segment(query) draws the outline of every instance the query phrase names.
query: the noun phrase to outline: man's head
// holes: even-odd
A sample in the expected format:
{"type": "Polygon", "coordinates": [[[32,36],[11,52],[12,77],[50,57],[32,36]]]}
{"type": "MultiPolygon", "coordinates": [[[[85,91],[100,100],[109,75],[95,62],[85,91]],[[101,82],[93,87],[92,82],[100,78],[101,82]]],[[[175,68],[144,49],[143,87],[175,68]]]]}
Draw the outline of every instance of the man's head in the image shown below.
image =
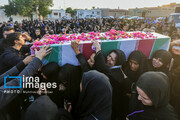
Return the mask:
{"type": "Polygon", "coordinates": [[[15,32],[14,28],[10,26],[7,26],[3,28],[3,37],[6,38],[8,34],[13,33],[15,32]]]}
{"type": "Polygon", "coordinates": [[[7,35],[6,40],[7,41],[5,41],[7,45],[12,46],[16,45],[20,46],[25,45],[25,40],[21,33],[17,32],[13,32],[15,33],[11,33],[7,35]]]}

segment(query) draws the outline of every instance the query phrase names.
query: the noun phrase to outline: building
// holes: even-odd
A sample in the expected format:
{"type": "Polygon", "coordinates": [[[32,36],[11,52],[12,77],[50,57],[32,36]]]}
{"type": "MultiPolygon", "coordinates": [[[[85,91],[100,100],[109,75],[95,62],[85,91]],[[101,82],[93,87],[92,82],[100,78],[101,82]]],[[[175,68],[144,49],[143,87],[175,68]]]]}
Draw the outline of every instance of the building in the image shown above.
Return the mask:
{"type": "Polygon", "coordinates": [[[133,16],[148,17],[154,18],[161,17],[170,17],[168,16],[172,13],[176,13],[175,12],[176,7],[180,7],[180,4],[172,3],[171,3],[167,5],[164,5],[156,7],[147,7],[141,8],[129,9],[129,15],[133,16]]]}
{"type": "Polygon", "coordinates": [[[65,16],[66,16],[66,14],[65,10],[61,9],[51,9],[52,11],[52,13],[48,15],[48,18],[45,18],[51,20],[59,19],[65,16]]]}
{"type": "Polygon", "coordinates": [[[128,10],[120,9],[111,9],[107,8],[103,8],[101,9],[102,13],[102,16],[105,17],[111,16],[116,17],[118,17],[123,16],[128,14],[128,10]]]}
{"type": "Polygon", "coordinates": [[[101,10],[99,9],[93,9],[91,10],[77,10],[77,12],[76,17],[79,18],[88,18],[95,17],[96,18],[101,17],[101,10]]]}
{"type": "MultiPolygon", "coordinates": [[[[9,21],[9,18],[11,18],[5,15],[7,14],[3,11],[6,10],[1,8],[0,11],[0,22],[5,22],[9,21]]],[[[22,22],[23,19],[31,20],[30,19],[29,17],[25,17],[18,15],[12,15],[10,16],[14,19],[12,20],[15,21],[22,22]]]]}

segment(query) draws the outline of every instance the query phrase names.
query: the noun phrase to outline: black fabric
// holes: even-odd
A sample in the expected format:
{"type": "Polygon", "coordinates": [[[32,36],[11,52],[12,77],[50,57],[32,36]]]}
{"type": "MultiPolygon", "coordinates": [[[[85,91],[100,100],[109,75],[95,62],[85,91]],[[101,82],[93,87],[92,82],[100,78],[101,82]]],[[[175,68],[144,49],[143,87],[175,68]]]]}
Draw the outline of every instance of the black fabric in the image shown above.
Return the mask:
{"type": "Polygon", "coordinates": [[[58,109],[57,107],[51,100],[48,96],[44,95],[45,96],[41,96],[38,98],[30,105],[25,114],[25,120],[55,120],[57,119],[58,109]]]}
{"type": "MultiPolygon", "coordinates": [[[[128,109],[127,104],[128,106],[128,101],[126,95],[125,97],[125,93],[123,89],[124,77],[124,76],[120,68],[111,69],[108,67],[107,66],[105,62],[105,58],[101,51],[99,51],[95,56],[95,63],[93,67],[94,69],[98,70],[98,71],[103,73],[109,77],[110,81],[111,84],[113,89],[112,98],[112,119],[125,119],[125,117],[127,113],[128,109]]],[[[123,64],[125,62],[126,58],[124,52],[120,50],[114,50],[109,53],[115,52],[117,56],[116,63],[117,66],[119,66],[123,64]]]]}
{"type": "Polygon", "coordinates": [[[0,74],[2,74],[13,67],[14,66],[18,63],[24,59],[24,57],[21,53],[21,52],[11,47],[8,47],[6,51],[0,56],[0,74]]]}
{"type": "Polygon", "coordinates": [[[172,57],[171,53],[165,50],[159,50],[155,52],[152,56],[150,63],[152,65],[150,65],[152,70],[155,71],[164,72],[169,78],[170,79],[171,79],[171,75],[169,71],[169,67],[168,67],[170,64],[172,57]],[[164,63],[162,64],[164,65],[159,68],[154,68],[152,64],[152,62],[153,58],[157,58],[155,59],[160,58],[162,63],[164,63]]]}
{"type": "Polygon", "coordinates": [[[20,61],[16,66],[20,73],[26,66],[23,61],[20,61]]]}
{"type": "Polygon", "coordinates": [[[117,57],[116,58],[116,62],[115,66],[123,65],[126,61],[126,57],[123,51],[122,51],[118,49],[114,50],[112,50],[109,54],[113,52],[116,53],[117,57]]]}
{"type": "Polygon", "coordinates": [[[80,64],[81,68],[83,72],[88,72],[90,69],[90,67],[88,63],[84,57],[82,53],[81,53],[77,55],[76,56],[80,64]]]}
{"type": "Polygon", "coordinates": [[[40,40],[42,37],[41,35],[36,36],[38,35],[34,35],[33,39],[35,40],[38,39],[40,40]]]}
{"type": "Polygon", "coordinates": [[[41,72],[47,77],[48,81],[53,82],[57,82],[58,76],[58,72],[59,74],[60,69],[59,65],[55,62],[51,62],[43,66],[41,72]]]}
{"type": "Polygon", "coordinates": [[[180,118],[180,101],[179,103],[180,99],[180,67],[176,67],[178,68],[172,70],[172,75],[173,73],[172,77],[172,81],[171,92],[171,103],[176,110],[180,118]]]}
{"type": "Polygon", "coordinates": [[[20,50],[21,54],[25,56],[26,55],[30,55],[31,54],[30,51],[30,47],[33,45],[23,45],[21,49],[20,50]]]}
{"type": "MultiPolygon", "coordinates": [[[[58,80],[61,81],[59,82],[65,86],[65,90],[64,93],[62,92],[64,95],[65,96],[61,95],[63,98],[64,99],[72,103],[72,108],[75,108],[76,103],[77,103],[80,91],[80,84],[82,76],[82,72],[80,67],[71,65],[72,64],[66,64],[62,66],[60,71],[58,80]]],[[[76,109],[72,109],[72,114],[74,114],[74,110],[76,109]]]]}
{"type": "Polygon", "coordinates": [[[83,74],[82,81],[82,91],[80,94],[80,95],[76,109],[77,111],[78,118],[76,118],[77,120],[81,119],[82,120],[92,120],[96,118],[100,120],[110,120],[111,118],[112,100],[112,89],[108,78],[103,74],[97,71],[93,70],[93,71],[86,72],[83,74]]]}
{"type": "MultiPolygon", "coordinates": [[[[45,75],[47,79],[41,79],[41,82],[49,83],[48,82],[52,83],[56,83],[57,87],[58,86],[60,82],[58,81],[58,77],[60,69],[60,66],[55,62],[51,62],[43,66],[41,72],[45,75]]],[[[53,102],[57,105],[58,105],[59,108],[60,104],[60,98],[61,100],[59,93],[60,95],[59,91],[58,87],[56,88],[51,88],[47,90],[53,92],[53,93],[48,94],[48,95],[53,102]]]]}
{"type": "Polygon", "coordinates": [[[58,112],[58,119],[56,120],[73,120],[72,116],[69,112],[62,108],[60,108],[58,112]]]}
{"type": "MultiPolygon", "coordinates": [[[[144,112],[136,114],[133,115],[132,120],[147,120],[150,118],[156,120],[178,120],[178,118],[172,106],[170,105],[169,104],[169,93],[170,87],[168,83],[168,78],[164,73],[160,72],[146,72],[139,78],[136,85],[145,92],[150,99],[151,99],[153,106],[150,107],[144,106],[144,112]]],[[[139,110],[139,108],[136,109],[139,110]]]]}
{"type": "Polygon", "coordinates": [[[127,93],[131,94],[131,95],[130,99],[126,98],[129,100],[129,105],[128,107],[129,111],[128,111],[129,113],[133,112],[136,107],[136,104],[138,104],[138,101],[134,101],[135,97],[136,99],[138,95],[137,94],[136,87],[136,83],[141,74],[143,74],[143,73],[148,71],[149,70],[148,65],[148,61],[145,55],[145,54],[140,51],[134,50],[136,51],[134,51],[129,55],[128,60],[123,66],[124,73],[128,76],[127,77],[124,81],[123,86],[125,93],[127,93]],[[137,71],[133,71],[130,69],[130,65],[129,62],[131,59],[136,61],[139,65],[139,69],[137,71]]]}
{"type": "Polygon", "coordinates": [[[145,55],[140,51],[134,50],[136,51],[134,51],[129,55],[128,60],[123,66],[123,68],[122,68],[124,72],[127,75],[128,79],[127,77],[123,84],[123,86],[127,93],[131,93],[137,91],[132,90],[132,86],[133,88],[132,84],[137,82],[138,79],[141,74],[143,74],[143,73],[148,71],[149,69],[148,61],[145,55]],[[133,71],[130,69],[130,65],[129,63],[130,59],[135,60],[139,65],[139,69],[137,71],[133,71]]]}
{"type": "Polygon", "coordinates": [[[0,41],[0,55],[10,46],[5,43],[5,39],[3,37],[0,41]]]}
{"type": "Polygon", "coordinates": [[[128,78],[133,82],[136,82],[141,74],[148,71],[149,70],[148,66],[148,62],[147,58],[144,53],[143,53],[140,51],[136,50],[134,51],[129,55],[128,60],[123,67],[123,69],[128,78]],[[130,68],[130,67],[129,63],[130,59],[135,60],[139,65],[139,69],[136,71],[132,71],[130,68]]]}

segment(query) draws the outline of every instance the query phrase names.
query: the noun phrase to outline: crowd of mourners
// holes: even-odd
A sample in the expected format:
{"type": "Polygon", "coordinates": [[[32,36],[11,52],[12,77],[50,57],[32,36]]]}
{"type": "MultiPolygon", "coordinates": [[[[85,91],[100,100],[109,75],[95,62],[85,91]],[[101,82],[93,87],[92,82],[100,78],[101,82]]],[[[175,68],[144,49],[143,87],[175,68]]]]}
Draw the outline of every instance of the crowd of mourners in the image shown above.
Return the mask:
{"type": "Polygon", "coordinates": [[[159,21],[152,19],[136,20],[99,18],[101,19],[76,19],[56,21],[41,21],[35,20],[33,21],[23,20],[21,24],[17,22],[9,21],[6,23],[0,23],[0,120],[179,120],[180,114],[180,50],[178,46],[180,47],[180,31],[175,27],[174,23],[167,23],[167,19],[159,21]],[[143,52],[136,50],[131,53],[127,59],[123,51],[117,49],[110,51],[108,55],[105,55],[101,50],[101,45],[95,40],[92,45],[95,47],[95,51],[87,61],[79,49],[79,41],[72,41],[71,46],[76,54],[76,57],[80,64],[79,66],[68,64],[60,66],[55,62],[50,62],[46,64],[42,64],[42,59],[51,53],[52,48],[49,46],[43,46],[40,50],[36,50],[34,55],[30,55],[30,47],[34,42],[40,40],[45,34],[62,34],[85,33],[93,31],[96,32],[105,32],[112,29],[126,31],[154,31],[171,37],[171,43],[168,51],[164,50],[158,50],[153,53],[149,60],[143,52]],[[36,77],[40,78],[40,82],[47,83],[56,83],[57,87],[53,88],[42,86],[38,88],[34,88],[12,87],[13,86],[18,86],[22,84],[20,79],[16,78],[13,79],[7,78],[5,83],[4,79],[7,75],[10,76],[36,77]],[[24,93],[24,91],[36,91],[33,93],[24,93]],[[15,91],[19,91],[19,93],[14,93],[15,91]],[[4,86],[12,86],[9,88],[4,86]],[[27,46],[26,42],[30,43],[27,46]],[[12,91],[9,93],[6,91],[12,91]]]}

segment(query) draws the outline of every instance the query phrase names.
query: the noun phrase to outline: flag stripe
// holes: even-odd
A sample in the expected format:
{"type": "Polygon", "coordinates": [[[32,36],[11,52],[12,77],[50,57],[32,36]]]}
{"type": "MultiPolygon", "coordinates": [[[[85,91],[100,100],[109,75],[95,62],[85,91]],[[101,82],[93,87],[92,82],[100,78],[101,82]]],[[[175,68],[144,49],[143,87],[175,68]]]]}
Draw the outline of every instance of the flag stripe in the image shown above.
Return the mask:
{"type": "Polygon", "coordinates": [[[154,45],[152,49],[151,54],[149,58],[151,58],[152,54],[156,51],[161,49],[168,50],[169,48],[170,42],[170,38],[157,38],[154,43],[154,45]]]}
{"type": "Polygon", "coordinates": [[[147,57],[148,59],[150,55],[154,44],[155,39],[147,39],[149,40],[145,39],[143,40],[139,40],[138,49],[138,50],[143,52],[147,57]]]}
{"type": "Polygon", "coordinates": [[[118,48],[120,45],[119,46],[120,42],[121,41],[107,41],[109,42],[105,41],[101,43],[101,48],[102,52],[106,55],[108,55],[111,50],[118,49],[118,48]]]}
{"type": "Polygon", "coordinates": [[[125,53],[126,57],[126,59],[127,59],[131,52],[135,50],[137,46],[137,40],[127,40],[125,41],[121,41],[120,47],[120,51],[121,50],[125,53]]]}
{"type": "Polygon", "coordinates": [[[67,63],[75,65],[79,65],[79,63],[76,57],[76,54],[72,48],[71,45],[63,45],[62,48],[62,58],[61,56],[62,60],[62,64],[60,65],[63,65],[67,63]]]}
{"type": "Polygon", "coordinates": [[[95,52],[96,51],[92,50],[92,43],[86,43],[81,45],[82,49],[82,52],[81,52],[87,61],[89,59],[93,52],[94,54],[95,52]]]}

